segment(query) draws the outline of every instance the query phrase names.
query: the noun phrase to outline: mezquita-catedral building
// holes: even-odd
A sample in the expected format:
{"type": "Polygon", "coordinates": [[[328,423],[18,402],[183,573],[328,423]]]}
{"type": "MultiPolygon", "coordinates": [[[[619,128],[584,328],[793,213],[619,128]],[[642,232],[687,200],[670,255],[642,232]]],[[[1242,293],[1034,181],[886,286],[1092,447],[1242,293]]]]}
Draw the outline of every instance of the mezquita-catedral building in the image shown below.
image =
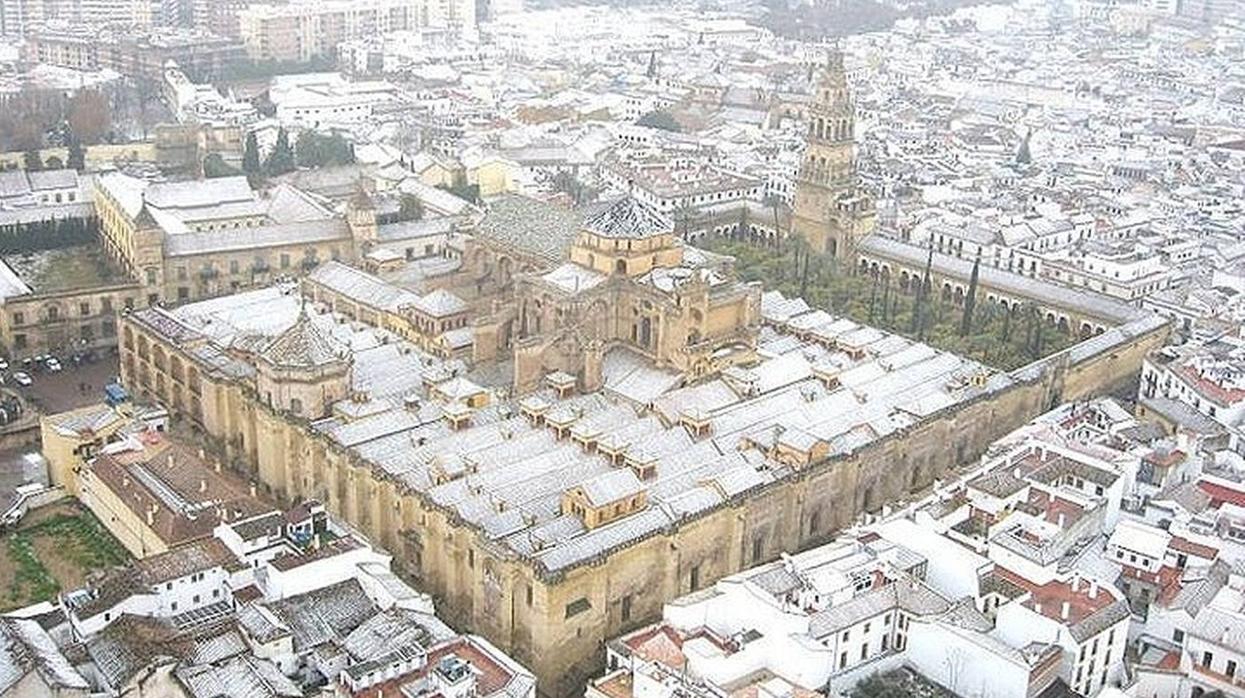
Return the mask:
{"type": "MultiPolygon", "coordinates": [[[[157,401],[201,431],[213,451],[285,503],[314,499],[395,556],[394,565],[439,600],[440,611],[533,669],[545,693],[575,695],[600,668],[606,641],[658,619],[663,603],[754,565],[827,540],[862,514],[922,488],[984,452],[990,442],[1058,402],[1089,396],[1131,380],[1146,353],[1165,341],[1166,324],[1115,306],[1098,313],[1105,329],[1084,349],[1009,373],[815,308],[738,278],[730,258],[696,249],[678,236],[673,223],[628,196],[581,213],[510,195],[488,202],[485,212],[436,237],[446,263],[406,284],[401,269],[424,266],[393,252],[414,229],[378,226],[366,194],[351,197],[344,216],[292,187],[255,194],[242,181],[168,192],[105,179],[102,188],[105,247],[161,301],[125,314],[119,326],[122,380],[142,399],[157,401]]],[[[834,53],[818,86],[793,215],[794,230],[818,250],[846,258],[872,226],[872,205],[855,182],[851,107],[839,57],[834,53]]],[[[52,480],[73,488],[73,462],[53,462],[52,480]]]]}

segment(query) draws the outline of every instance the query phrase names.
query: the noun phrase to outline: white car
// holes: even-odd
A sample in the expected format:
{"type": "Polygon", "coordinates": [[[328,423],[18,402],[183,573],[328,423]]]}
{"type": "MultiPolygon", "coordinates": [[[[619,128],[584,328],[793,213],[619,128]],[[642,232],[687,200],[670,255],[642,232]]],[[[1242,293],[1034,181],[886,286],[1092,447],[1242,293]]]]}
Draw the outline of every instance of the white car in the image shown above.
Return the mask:
{"type": "Polygon", "coordinates": [[[26,387],[32,385],[33,381],[30,375],[22,370],[13,374],[13,380],[20,386],[26,387]]]}
{"type": "Polygon", "coordinates": [[[0,371],[8,370],[9,366],[9,362],[6,359],[0,358],[0,371]]]}
{"type": "Polygon", "coordinates": [[[46,369],[52,372],[58,372],[63,370],[63,366],[57,358],[53,357],[48,357],[44,363],[46,369]]]}

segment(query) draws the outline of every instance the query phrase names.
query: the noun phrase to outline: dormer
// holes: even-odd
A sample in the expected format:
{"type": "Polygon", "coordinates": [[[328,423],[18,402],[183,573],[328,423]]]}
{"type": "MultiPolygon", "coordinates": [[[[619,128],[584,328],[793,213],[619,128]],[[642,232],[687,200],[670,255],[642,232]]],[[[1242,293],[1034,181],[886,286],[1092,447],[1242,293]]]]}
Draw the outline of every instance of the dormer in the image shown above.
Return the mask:
{"type": "Polygon", "coordinates": [[[696,438],[701,438],[707,435],[711,432],[710,413],[700,407],[685,407],[680,413],[679,419],[679,423],[684,427],[696,438]]]}
{"type": "Polygon", "coordinates": [[[630,446],[630,442],[621,437],[614,434],[609,434],[597,440],[597,449],[612,465],[617,466],[622,465],[627,450],[630,446]]]}
{"type": "Polygon", "coordinates": [[[472,471],[467,461],[460,455],[446,453],[435,456],[429,466],[429,475],[434,484],[441,485],[461,477],[472,471]]]}
{"type": "Polygon", "coordinates": [[[820,381],[827,390],[836,390],[840,385],[840,380],[841,368],[831,363],[823,362],[812,365],[812,371],[815,378],[820,381]]]}
{"type": "Polygon", "coordinates": [[[658,457],[645,449],[638,447],[633,447],[627,451],[624,461],[630,470],[642,481],[646,481],[656,478],[658,457]]]}
{"type": "Polygon", "coordinates": [[[571,488],[563,493],[561,505],[562,513],[575,515],[580,518],[586,528],[592,529],[641,510],[647,506],[647,492],[642,482],[630,469],[619,469],[604,473],[571,488]]]}
{"type": "Polygon", "coordinates": [[[829,449],[828,443],[812,434],[801,429],[789,426],[780,433],[775,443],[773,455],[779,461],[797,468],[802,468],[827,457],[829,449]]]}
{"type": "Polygon", "coordinates": [[[564,399],[570,396],[574,392],[577,382],[576,377],[564,371],[559,370],[551,373],[545,376],[545,383],[556,393],[559,398],[564,399]]]}
{"type": "Polygon", "coordinates": [[[452,429],[457,430],[470,426],[473,410],[468,406],[461,402],[453,402],[442,406],[443,416],[452,429]]]}
{"type": "Polygon", "coordinates": [[[577,423],[571,428],[570,433],[572,440],[583,448],[584,451],[590,453],[595,450],[596,442],[602,433],[601,427],[584,423],[577,423]]]}
{"type": "Polygon", "coordinates": [[[553,404],[548,400],[538,395],[529,395],[520,400],[519,405],[521,414],[532,422],[536,427],[543,423],[544,417],[553,404]]]}
{"type": "Polygon", "coordinates": [[[549,411],[545,416],[545,422],[555,433],[558,439],[565,439],[569,434],[571,428],[580,416],[577,412],[568,406],[563,405],[549,411]]]}

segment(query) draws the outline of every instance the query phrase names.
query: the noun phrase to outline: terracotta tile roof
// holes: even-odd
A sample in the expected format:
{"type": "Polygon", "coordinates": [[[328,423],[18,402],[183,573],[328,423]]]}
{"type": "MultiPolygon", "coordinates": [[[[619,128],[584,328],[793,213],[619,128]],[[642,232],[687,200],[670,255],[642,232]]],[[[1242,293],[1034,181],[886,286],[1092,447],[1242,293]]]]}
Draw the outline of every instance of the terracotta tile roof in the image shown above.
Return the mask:
{"type": "Polygon", "coordinates": [[[1202,480],[1197,483],[1199,488],[1210,497],[1212,508],[1217,508],[1224,503],[1230,503],[1239,506],[1245,507],[1245,489],[1234,488],[1224,485],[1218,483],[1202,480]]]}
{"type": "Polygon", "coordinates": [[[148,585],[155,585],[216,567],[221,567],[227,570],[238,570],[242,565],[227,547],[220,540],[213,537],[186,544],[162,553],[138,560],[133,564],[139,573],[141,581],[148,585]]]}
{"type": "Polygon", "coordinates": [[[271,508],[250,495],[242,485],[204,462],[192,448],[162,439],[144,445],[142,450],[100,455],[90,466],[90,475],[114,493],[140,521],[147,521],[166,546],[172,547],[210,535],[218,523],[258,514],[271,508]]]}
{"type": "Polygon", "coordinates": [[[1085,580],[1080,582],[1078,590],[1073,591],[1071,583],[1058,580],[1039,585],[1018,574],[1001,567],[996,567],[996,574],[1030,593],[1031,598],[1025,605],[1049,618],[1063,622],[1070,625],[1079,623],[1091,615],[1108,607],[1116,600],[1112,592],[1106,587],[1099,586],[1095,597],[1090,597],[1090,582],[1085,580]],[[1062,618],[1063,602],[1068,602],[1069,613],[1067,619],[1062,618]]]}
{"type": "Polygon", "coordinates": [[[1214,547],[1196,542],[1177,536],[1173,536],[1169,543],[1169,547],[1175,551],[1184,553],[1208,560],[1213,560],[1217,557],[1219,550],[1214,547]]]}

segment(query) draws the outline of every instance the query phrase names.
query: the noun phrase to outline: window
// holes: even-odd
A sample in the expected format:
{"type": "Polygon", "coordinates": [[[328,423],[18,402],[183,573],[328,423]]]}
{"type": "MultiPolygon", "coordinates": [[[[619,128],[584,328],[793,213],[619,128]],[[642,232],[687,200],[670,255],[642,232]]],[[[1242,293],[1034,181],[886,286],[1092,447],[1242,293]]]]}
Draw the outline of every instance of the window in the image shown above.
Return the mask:
{"type": "Polygon", "coordinates": [[[113,310],[112,302],[111,298],[104,298],[100,300],[101,306],[101,313],[111,313],[113,310]]]}
{"type": "Polygon", "coordinates": [[[631,618],[632,602],[632,596],[629,594],[622,597],[620,607],[620,614],[622,622],[629,622],[631,618]]]}
{"type": "Polygon", "coordinates": [[[239,273],[239,264],[237,260],[233,260],[229,262],[229,273],[235,275],[239,273]]]}
{"type": "Polygon", "coordinates": [[[177,611],[178,603],[175,601],[171,603],[171,611],[177,611]]]}
{"type": "Polygon", "coordinates": [[[1232,660],[1229,660],[1226,662],[1224,674],[1230,678],[1235,678],[1237,667],[1236,661],[1232,660]]]}
{"type": "Polygon", "coordinates": [[[290,264],[290,258],[288,254],[284,253],[280,255],[280,267],[283,269],[288,269],[290,264]]]}
{"type": "Polygon", "coordinates": [[[861,644],[860,651],[860,656],[861,660],[867,659],[868,646],[867,642],[861,644]]]}
{"type": "Polygon", "coordinates": [[[1183,643],[1184,638],[1184,634],[1183,630],[1177,628],[1173,630],[1172,637],[1174,642],[1179,643],[1183,643]]]}
{"type": "Polygon", "coordinates": [[[525,590],[526,603],[530,608],[533,604],[533,587],[528,583],[525,590]]]}
{"type": "Polygon", "coordinates": [[[89,302],[81,302],[79,305],[79,309],[80,315],[86,316],[91,314],[91,311],[89,302]]]}
{"type": "Polygon", "coordinates": [[[582,597],[565,605],[565,618],[568,619],[580,614],[591,609],[591,603],[587,598],[582,597]]]}
{"type": "Polygon", "coordinates": [[[13,315],[13,324],[17,326],[23,325],[25,323],[24,318],[24,313],[20,312],[15,312],[13,315]]]}
{"type": "Polygon", "coordinates": [[[468,549],[468,562],[469,568],[474,569],[475,565],[475,560],[474,549],[468,549]]]}
{"type": "Polygon", "coordinates": [[[848,659],[848,653],[845,651],[840,654],[839,663],[839,668],[842,669],[846,667],[848,659]]]}
{"type": "Polygon", "coordinates": [[[691,568],[689,578],[691,592],[700,589],[700,572],[699,563],[691,568]]]}
{"type": "Polygon", "coordinates": [[[1213,661],[1213,653],[1208,651],[1203,652],[1201,664],[1203,667],[1210,668],[1213,661]]]}

